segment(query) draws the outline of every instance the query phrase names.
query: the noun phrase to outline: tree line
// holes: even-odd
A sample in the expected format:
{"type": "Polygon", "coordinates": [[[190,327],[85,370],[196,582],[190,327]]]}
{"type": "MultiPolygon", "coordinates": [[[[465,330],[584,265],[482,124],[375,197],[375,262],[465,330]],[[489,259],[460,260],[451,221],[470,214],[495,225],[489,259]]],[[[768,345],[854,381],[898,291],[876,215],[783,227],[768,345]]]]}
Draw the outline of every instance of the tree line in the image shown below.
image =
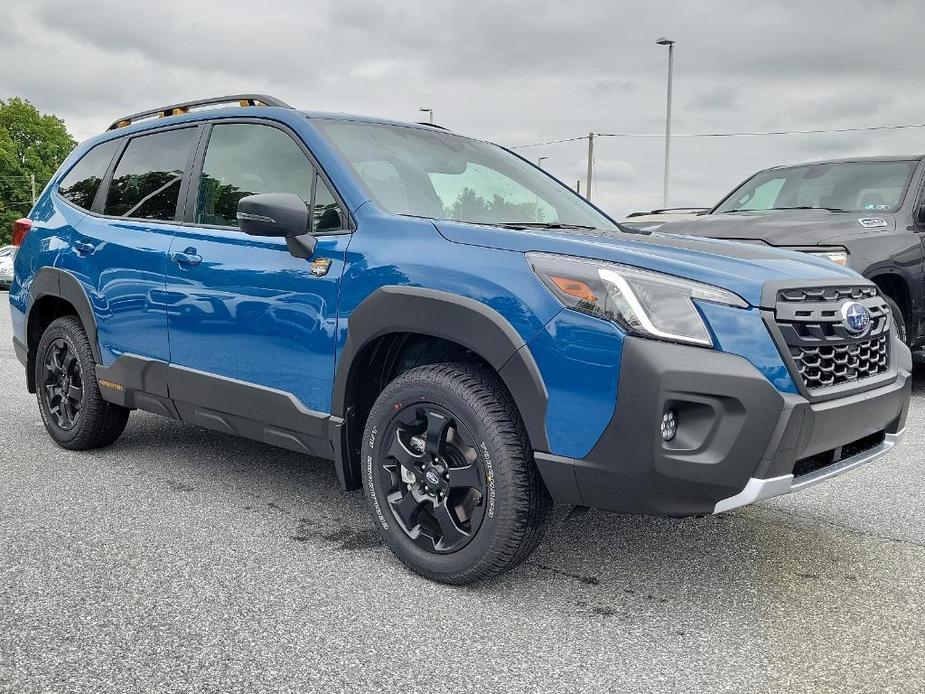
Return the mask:
{"type": "Polygon", "coordinates": [[[6,100],[0,99],[0,247],[11,242],[12,222],[27,215],[32,207],[33,181],[35,194],[39,194],[61,163],[77,144],[60,118],[50,114],[41,114],[29,100],[14,97],[6,100]]]}

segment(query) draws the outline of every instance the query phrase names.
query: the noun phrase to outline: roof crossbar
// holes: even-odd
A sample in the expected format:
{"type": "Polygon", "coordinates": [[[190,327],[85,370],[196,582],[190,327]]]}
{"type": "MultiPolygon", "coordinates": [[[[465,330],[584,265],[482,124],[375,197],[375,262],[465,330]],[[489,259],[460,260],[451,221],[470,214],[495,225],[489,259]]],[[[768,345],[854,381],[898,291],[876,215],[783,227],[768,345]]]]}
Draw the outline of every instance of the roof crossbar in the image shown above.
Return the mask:
{"type": "Polygon", "coordinates": [[[123,117],[113,122],[107,130],[112,130],[127,126],[140,120],[157,117],[161,118],[185,114],[195,108],[224,104],[237,103],[243,107],[260,105],[265,106],[285,108],[294,108],[288,104],[274,97],[260,94],[239,94],[202,99],[175,104],[137,113],[123,117]]]}

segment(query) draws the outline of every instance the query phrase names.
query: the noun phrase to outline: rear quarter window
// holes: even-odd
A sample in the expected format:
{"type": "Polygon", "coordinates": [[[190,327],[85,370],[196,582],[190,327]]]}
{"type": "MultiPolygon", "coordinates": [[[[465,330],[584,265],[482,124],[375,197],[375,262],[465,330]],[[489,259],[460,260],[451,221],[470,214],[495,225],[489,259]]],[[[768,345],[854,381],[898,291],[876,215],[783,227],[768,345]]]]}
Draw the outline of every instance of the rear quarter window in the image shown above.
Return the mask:
{"type": "Polygon", "coordinates": [[[95,146],[86,153],[62,180],[58,187],[58,194],[77,207],[87,210],[91,209],[103,178],[120,143],[120,140],[111,140],[95,146]]]}

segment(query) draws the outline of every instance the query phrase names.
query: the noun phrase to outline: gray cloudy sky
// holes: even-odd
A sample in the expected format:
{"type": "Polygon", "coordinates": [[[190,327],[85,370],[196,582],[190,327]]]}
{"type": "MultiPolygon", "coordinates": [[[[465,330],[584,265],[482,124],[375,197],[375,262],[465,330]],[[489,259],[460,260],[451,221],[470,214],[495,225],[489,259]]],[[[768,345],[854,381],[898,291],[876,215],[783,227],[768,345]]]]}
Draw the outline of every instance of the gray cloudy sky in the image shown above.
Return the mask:
{"type": "MultiPolygon", "coordinates": [[[[662,34],[677,40],[674,132],[835,128],[925,121],[925,41],[925,3],[920,0],[710,0],[625,2],[606,0],[563,2],[519,1],[245,0],[82,0],[78,2],[5,0],[0,30],[0,97],[18,95],[31,99],[40,110],[59,114],[79,140],[94,135],[119,115],[180,100],[245,91],[269,92],[301,108],[371,114],[403,120],[419,120],[419,106],[434,107],[438,122],[462,133],[514,145],[600,132],[661,132],[664,126],[666,51],[653,43],[662,34]]],[[[673,146],[672,205],[710,205],[748,174],[767,165],[836,156],[925,151],[925,128],[899,132],[726,139],[676,139],[673,146]]],[[[661,205],[662,139],[606,140],[596,142],[596,200],[615,215],[661,205]]],[[[570,184],[585,174],[585,142],[520,150],[531,157],[548,156],[545,167],[570,184]]]]}

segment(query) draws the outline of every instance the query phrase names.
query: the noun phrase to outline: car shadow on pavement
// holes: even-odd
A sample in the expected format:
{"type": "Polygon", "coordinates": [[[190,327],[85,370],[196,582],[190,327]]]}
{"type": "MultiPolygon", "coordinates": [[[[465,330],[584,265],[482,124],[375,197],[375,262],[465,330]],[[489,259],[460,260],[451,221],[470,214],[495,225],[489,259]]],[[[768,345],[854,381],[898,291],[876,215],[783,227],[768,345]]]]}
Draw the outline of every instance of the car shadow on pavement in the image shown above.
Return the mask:
{"type": "MultiPolygon", "coordinates": [[[[711,603],[733,590],[751,590],[767,569],[768,557],[789,556],[784,562],[785,577],[816,575],[820,567],[838,564],[838,543],[833,544],[831,528],[808,529],[805,523],[770,510],[751,509],[715,516],[676,519],[622,515],[557,506],[553,511],[546,536],[536,552],[518,570],[470,589],[494,591],[568,584],[577,590],[574,607],[605,616],[621,612],[658,609],[677,598],[679,590],[687,594],[703,591],[702,602],[711,603]],[[787,552],[787,544],[799,544],[800,553],[787,552]],[[724,586],[716,596],[718,582],[724,586]]],[[[134,467],[164,493],[208,495],[196,503],[214,503],[216,494],[231,496],[223,502],[236,504],[241,514],[258,513],[279,537],[291,542],[293,553],[305,542],[343,553],[343,562],[350,562],[352,552],[372,552],[411,582],[423,580],[404,569],[382,544],[362,493],[341,491],[333,464],[255,442],[136,412],[123,437],[106,454],[113,464],[134,467]]]]}

